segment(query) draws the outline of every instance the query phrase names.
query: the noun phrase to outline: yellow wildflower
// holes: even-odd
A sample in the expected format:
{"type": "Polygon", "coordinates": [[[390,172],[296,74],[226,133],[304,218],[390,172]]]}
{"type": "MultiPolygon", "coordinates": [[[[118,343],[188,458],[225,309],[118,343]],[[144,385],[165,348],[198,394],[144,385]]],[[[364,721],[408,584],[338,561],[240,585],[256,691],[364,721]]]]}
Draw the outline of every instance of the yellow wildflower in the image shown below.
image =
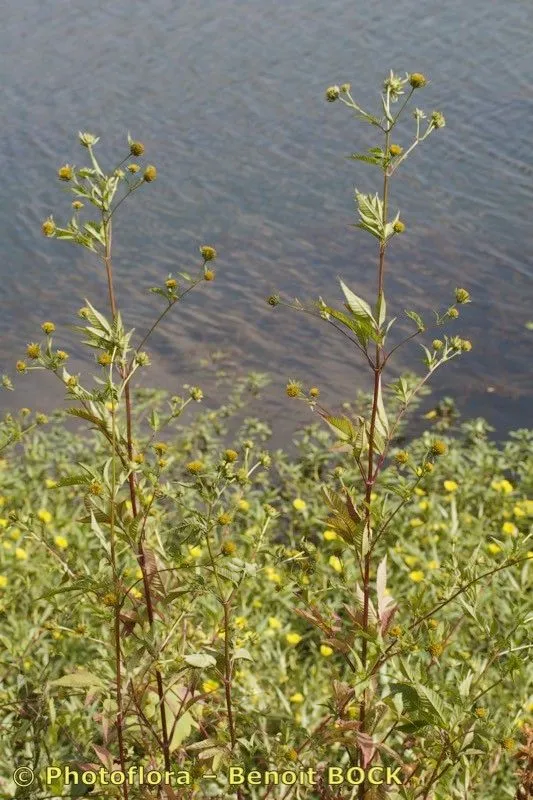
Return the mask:
{"type": "Polygon", "coordinates": [[[275,570],[271,567],[267,567],[265,570],[266,578],[270,581],[277,584],[281,583],[281,575],[275,570]]]}
{"type": "Polygon", "coordinates": [[[66,549],[68,546],[68,542],[66,538],[60,535],[59,535],[54,538],[55,545],[59,548],[62,549],[66,549]]]}
{"type": "Polygon", "coordinates": [[[487,544],[487,548],[488,552],[494,555],[500,552],[501,552],[502,548],[496,543],[495,542],[491,542],[487,544]]]}
{"type": "Polygon", "coordinates": [[[417,571],[413,571],[409,573],[409,577],[413,582],[417,583],[423,581],[425,576],[423,572],[419,570],[417,571]]]}
{"type": "Polygon", "coordinates": [[[8,579],[6,576],[0,575],[0,588],[4,588],[7,584],[8,583],[8,579]]]}
{"type": "Polygon", "coordinates": [[[421,526],[425,523],[422,519],[418,518],[413,518],[410,522],[410,526],[414,528],[417,527],[421,526]]]}
{"type": "Polygon", "coordinates": [[[273,630],[277,630],[281,629],[282,625],[281,621],[276,617],[268,617],[268,623],[269,627],[273,630]]]}
{"type": "Polygon", "coordinates": [[[436,560],[432,560],[427,563],[427,568],[431,570],[438,569],[439,567],[439,562],[436,560]]]}
{"type": "Polygon", "coordinates": [[[42,522],[46,524],[50,523],[52,520],[52,515],[48,510],[44,509],[40,509],[37,514],[38,519],[42,522]]]}
{"type": "Polygon", "coordinates": [[[329,646],[324,644],[320,646],[320,652],[322,656],[327,657],[331,656],[333,653],[333,649],[329,646]]]}
{"type": "Polygon", "coordinates": [[[298,645],[303,637],[300,634],[293,632],[286,634],[286,640],[289,645],[298,645]]]}
{"type": "Polygon", "coordinates": [[[429,507],[429,501],[427,500],[423,500],[418,503],[418,508],[422,511],[426,511],[429,507]]]}
{"type": "Polygon", "coordinates": [[[203,692],[208,693],[214,692],[218,689],[220,684],[216,680],[210,679],[203,681],[202,686],[203,692]]]}
{"type": "Polygon", "coordinates": [[[196,559],[201,557],[202,553],[202,548],[198,546],[190,546],[188,547],[189,553],[191,558],[196,559]]]}
{"type": "Polygon", "coordinates": [[[296,498],[293,502],[293,507],[298,511],[302,512],[306,509],[307,505],[305,501],[304,500],[300,498],[296,498]]]}
{"type": "Polygon", "coordinates": [[[55,480],[48,478],[46,478],[45,481],[46,488],[47,488],[51,489],[56,487],[57,486],[57,482],[55,480]]]}
{"type": "Polygon", "coordinates": [[[327,530],[323,532],[323,538],[327,541],[333,541],[337,539],[338,537],[335,531],[331,530],[327,530]]]}
{"type": "Polygon", "coordinates": [[[25,560],[28,558],[27,553],[24,549],[19,547],[20,548],[16,548],[15,553],[15,557],[19,560],[25,560]]]}
{"type": "Polygon", "coordinates": [[[426,494],[425,490],[420,487],[416,486],[418,487],[415,487],[414,492],[417,496],[423,496],[426,494]]]}
{"type": "Polygon", "coordinates": [[[519,505],[515,505],[513,508],[513,513],[516,518],[521,518],[525,516],[526,516],[526,511],[519,505]]]}
{"type": "Polygon", "coordinates": [[[246,500],[244,499],[240,499],[237,506],[241,512],[246,512],[248,511],[250,507],[250,503],[246,500]]]}
{"type": "Polygon", "coordinates": [[[516,525],[512,522],[504,522],[502,526],[502,532],[506,535],[510,536],[514,536],[518,534],[518,529],[516,525]]]}
{"type": "Polygon", "coordinates": [[[252,602],[252,607],[257,609],[261,608],[263,604],[261,600],[258,598],[254,598],[252,602]]]}
{"type": "Polygon", "coordinates": [[[341,573],[343,569],[342,563],[339,557],[334,555],[332,555],[329,559],[328,563],[337,573],[341,573]]]}
{"type": "Polygon", "coordinates": [[[0,528],[7,528],[7,527],[9,523],[8,519],[4,518],[0,518],[0,528]]]}
{"type": "Polygon", "coordinates": [[[445,480],[443,483],[444,489],[448,492],[452,492],[456,491],[459,487],[458,483],[456,481],[452,480],[445,480]]]}
{"type": "Polygon", "coordinates": [[[235,624],[237,628],[241,629],[246,628],[248,624],[246,618],[242,616],[237,616],[235,619],[235,624]]]}
{"type": "Polygon", "coordinates": [[[407,555],[403,558],[407,566],[411,567],[415,565],[419,560],[418,556],[412,555],[407,555]]]}
{"type": "Polygon", "coordinates": [[[4,541],[2,544],[4,549],[9,550],[13,549],[12,548],[12,546],[11,542],[8,541],[4,541]]]}
{"type": "Polygon", "coordinates": [[[299,704],[303,703],[305,698],[303,694],[299,692],[298,692],[294,694],[289,698],[289,699],[291,703],[299,704]]]}

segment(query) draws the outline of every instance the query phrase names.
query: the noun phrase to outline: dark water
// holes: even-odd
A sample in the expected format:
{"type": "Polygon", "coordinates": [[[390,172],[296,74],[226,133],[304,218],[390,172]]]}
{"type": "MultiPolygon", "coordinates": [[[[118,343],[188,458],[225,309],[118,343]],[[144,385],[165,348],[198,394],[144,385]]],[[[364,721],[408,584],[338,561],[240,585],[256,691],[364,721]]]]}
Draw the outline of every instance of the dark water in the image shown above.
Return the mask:
{"type": "MultiPolygon", "coordinates": [[[[225,351],[230,369],[270,370],[275,374],[265,412],[283,432],[309,417],[305,407],[290,405],[282,390],[289,376],[319,385],[329,406],[368,385],[359,361],[328,325],[285,309],[271,310],[262,299],[276,289],[304,300],[322,295],[332,302],[339,299],[338,274],[361,295],[373,296],[375,251],[374,242],[354,228],[353,186],[374,192],[380,173],[342,157],[372,144],[371,129],[360,125],[340,103],[329,105],[322,99],[326,86],[350,80],[354,94],[365,106],[376,102],[378,87],[389,69],[425,72],[433,83],[418,95],[417,104],[428,111],[438,107],[446,116],[447,126],[421,146],[393,184],[392,203],[400,207],[409,231],[392,244],[387,287],[396,313],[409,306],[420,311],[448,302],[456,285],[469,287],[475,301],[456,323],[456,332],[473,340],[473,353],[449,365],[434,381],[435,395],[454,394],[464,414],[484,415],[500,431],[532,424],[531,332],[524,325],[533,318],[533,142],[533,8],[529,0],[428,0],[424,1],[302,0],[138,0],[106,2],[6,0],[0,32],[2,91],[0,226],[3,245],[1,261],[0,371],[10,373],[44,318],[66,326],[86,296],[99,307],[106,305],[105,282],[89,255],[67,243],[43,240],[39,224],[51,212],[57,221],[68,218],[70,197],[55,177],[59,164],[80,162],[85,153],[76,142],[78,129],[100,134],[99,152],[105,164],[115,163],[124,151],[127,130],[146,143],[148,161],[158,165],[159,180],[132,197],[115,230],[115,268],[124,315],[141,332],[158,312],[157,299],[145,291],[170,273],[194,265],[200,244],[213,244],[219,252],[216,283],[203,286],[166,322],[152,342],[156,380],[176,390],[184,379],[202,384],[201,360],[214,350],[225,351]]],[[[0,394],[3,407],[60,405],[61,390],[50,375],[17,377],[17,392],[0,394]]],[[[77,360],[83,351],[65,327],[60,342],[77,360]]],[[[416,347],[398,359],[395,366],[416,368],[420,350],[416,347]]]]}

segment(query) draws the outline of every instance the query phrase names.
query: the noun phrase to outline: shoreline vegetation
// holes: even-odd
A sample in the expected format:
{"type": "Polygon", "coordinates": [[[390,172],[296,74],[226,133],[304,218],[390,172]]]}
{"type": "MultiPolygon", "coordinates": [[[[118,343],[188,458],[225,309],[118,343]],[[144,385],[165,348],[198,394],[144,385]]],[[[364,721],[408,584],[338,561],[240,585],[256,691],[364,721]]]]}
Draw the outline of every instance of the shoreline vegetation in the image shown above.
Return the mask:
{"type": "Polygon", "coordinates": [[[321,297],[309,307],[275,292],[266,299],[274,314],[288,308],[335,329],[345,343],[347,371],[356,353],[369,379],[349,404],[340,395],[331,408],[323,405],[320,388],[294,376],[286,384],[287,397],[305,404],[309,421],[294,438],[294,452],[271,446],[273,428],[247,407],[261,398],[270,377],[219,370],[220,405],[207,408],[202,387],[181,382],[181,395],[133,386],[138,377],[149,384],[150,342],[160,323],[194,292],[219,279],[215,246],[201,243],[196,273],[174,272],[149,290],[160,307],[144,334],[128,328],[120,312],[120,283],[114,275],[113,246],[130,194],[155,188],[157,166],[144,162],[145,144],[128,135],[126,153],[107,171],[97,157],[98,136],[84,131],[78,137],[87,166],[63,164],[56,175],[71,198],[71,220],[60,225],[51,214],[42,223],[42,234],[89,250],[107,280],[107,307],[97,308],[88,298],[77,314],[76,332],[92,357],[93,369],[74,373],[54,322],[47,319],[15,365],[20,379],[33,370],[46,370],[62,385],[69,407],[50,416],[24,408],[0,422],[0,698],[3,749],[0,755],[0,794],[15,798],[79,797],[87,794],[124,800],[202,800],[219,795],[257,800],[417,800],[526,798],[533,787],[533,681],[530,653],[533,498],[533,430],[519,429],[496,444],[484,419],[460,422],[452,399],[446,397],[423,417],[427,430],[413,437],[410,427],[433,374],[453,359],[476,356],[472,343],[460,335],[461,317],[475,297],[459,286],[429,321],[414,310],[398,309],[387,293],[388,251],[398,236],[409,236],[409,219],[393,206],[395,172],[446,123],[442,111],[412,107],[430,86],[425,74],[390,72],[381,85],[377,112],[362,109],[350,84],[329,86],[324,96],[376,131],[377,146],[347,157],[361,168],[361,185],[378,173],[378,192],[355,191],[355,226],[376,241],[375,297],[359,297],[346,267],[333,305],[321,297]],[[391,380],[390,368],[400,347],[419,347],[419,370],[391,380]],[[293,778],[262,784],[257,775],[313,776],[312,788],[293,778]],[[156,778],[174,771],[189,778],[176,786],[156,778]],[[394,325],[401,314],[413,325],[403,339],[394,325]],[[68,429],[68,419],[86,426],[86,438],[68,429]]]}

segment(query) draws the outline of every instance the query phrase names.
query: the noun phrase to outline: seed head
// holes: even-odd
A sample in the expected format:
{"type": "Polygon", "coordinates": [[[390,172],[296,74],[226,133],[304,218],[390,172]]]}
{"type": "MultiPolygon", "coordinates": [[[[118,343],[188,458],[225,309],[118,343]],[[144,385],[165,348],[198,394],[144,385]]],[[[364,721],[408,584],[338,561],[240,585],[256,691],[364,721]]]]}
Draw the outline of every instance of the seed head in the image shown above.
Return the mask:
{"type": "Polygon", "coordinates": [[[230,540],[226,540],[222,545],[221,551],[225,555],[232,555],[236,552],[237,548],[236,543],[230,540]]]}
{"type": "Polygon", "coordinates": [[[177,282],[174,278],[170,278],[165,281],[165,286],[169,289],[173,289],[177,286],[177,282]]]}
{"type": "Polygon", "coordinates": [[[27,370],[27,366],[25,362],[21,360],[20,360],[16,362],[16,368],[19,373],[25,373],[27,370]]]}
{"type": "Polygon", "coordinates": [[[42,223],[42,233],[47,237],[51,237],[55,234],[56,226],[51,215],[42,223]]]}
{"type": "Polygon", "coordinates": [[[204,467],[203,461],[198,460],[189,462],[186,466],[186,468],[189,473],[193,475],[198,475],[203,471],[204,467]]]}
{"type": "Polygon", "coordinates": [[[28,343],[26,350],[27,357],[33,360],[39,358],[40,354],[41,354],[40,345],[36,343],[28,343]]]}
{"type": "Polygon", "coordinates": [[[459,312],[456,308],[452,307],[450,308],[449,308],[447,312],[447,316],[451,319],[455,319],[459,317],[459,312]]]}
{"type": "Polygon", "coordinates": [[[439,339],[435,339],[432,343],[433,348],[438,351],[442,349],[444,345],[443,341],[439,339]]]}
{"type": "Polygon", "coordinates": [[[62,350],[58,350],[55,355],[58,361],[66,361],[69,357],[68,353],[62,350]]]}
{"type": "Polygon", "coordinates": [[[326,91],[325,95],[328,102],[335,102],[339,98],[340,94],[340,90],[339,86],[336,85],[329,87],[326,91]]]}
{"type": "Polygon", "coordinates": [[[76,200],[72,201],[72,206],[75,210],[79,210],[84,207],[84,204],[79,200],[76,200]]]}
{"type": "Polygon", "coordinates": [[[391,144],[389,150],[390,155],[394,157],[394,156],[398,156],[402,154],[403,153],[403,149],[400,145],[396,144],[391,144]]]}
{"type": "Polygon", "coordinates": [[[98,358],[97,360],[99,364],[103,366],[107,366],[111,364],[112,360],[111,354],[107,353],[102,353],[98,358]]]}
{"type": "Polygon", "coordinates": [[[470,294],[466,289],[462,288],[456,288],[455,293],[456,303],[462,304],[470,302],[470,294]]]}
{"type": "Polygon", "coordinates": [[[199,402],[203,399],[204,395],[202,389],[199,387],[191,387],[189,391],[190,396],[195,402],[199,402]]]}
{"type": "Polygon", "coordinates": [[[127,169],[131,174],[135,174],[139,172],[141,168],[138,164],[134,163],[127,165],[127,169]]]}
{"type": "Polygon", "coordinates": [[[225,461],[230,462],[235,462],[238,458],[238,454],[235,450],[231,449],[227,449],[224,453],[224,457],[225,461]]]}
{"type": "Polygon", "coordinates": [[[213,281],[215,277],[215,273],[213,270],[207,269],[204,273],[204,280],[209,281],[213,281]]]}
{"type": "Polygon", "coordinates": [[[82,318],[83,319],[87,319],[90,312],[90,309],[87,307],[81,307],[78,311],[78,316],[82,318]]]}
{"type": "Polygon", "coordinates": [[[320,392],[320,390],[316,387],[312,387],[309,391],[309,395],[313,398],[317,398],[319,396],[320,392]]]}
{"type": "Polygon", "coordinates": [[[460,349],[465,352],[471,351],[472,347],[472,342],[471,344],[470,340],[463,340],[465,339],[461,340],[461,345],[460,349]]]}
{"type": "Polygon", "coordinates": [[[430,473],[433,471],[434,467],[434,466],[431,462],[427,462],[424,464],[423,471],[425,473],[430,473]]]}
{"type": "Polygon", "coordinates": [[[77,386],[79,382],[77,377],[75,376],[71,376],[67,379],[66,383],[69,388],[72,388],[77,386]]]}
{"type": "Polygon", "coordinates": [[[421,73],[412,73],[409,78],[409,82],[412,88],[416,89],[425,87],[427,83],[426,77],[421,73]]]}
{"type": "Polygon", "coordinates": [[[98,481],[97,480],[93,480],[90,485],[89,488],[89,493],[95,496],[99,496],[102,494],[103,488],[102,484],[98,481]]]}
{"type": "Polygon", "coordinates": [[[278,305],[280,302],[279,297],[275,295],[272,295],[267,298],[267,302],[270,306],[274,307],[278,305]]]}
{"type": "Polygon", "coordinates": [[[217,516],[217,521],[219,525],[224,526],[229,525],[232,521],[232,517],[230,513],[226,512],[222,512],[217,516]]]}
{"type": "Polygon", "coordinates": [[[504,750],[508,752],[512,751],[515,747],[515,743],[514,739],[510,738],[507,738],[503,740],[502,745],[504,750]]]}
{"type": "Polygon", "coordinates": [[[217,256],[217,252],[213,247],[204,245],[200,247],[200,252],[205,262],[213,261],[217,256]]]}
{"type": "Polygon", "coordinates": [[[130,154],[136,157],[142,156],[145,151],[145,147],[143,143],[139,141],[130,141],[130,154]]]}
{"type": "Polygon", "coordinates": [[[265,452],[261,454],[260,458],[260,462],[263,467],[267,469],[269,469],[271,465],[272,461],[270,454],[267,452],[265,452]]]}
{"type": "Polygon", "coordinates": [[[341,94],[342,93],[346,93],[350,92],[351,87],[350,83],[343,83],[340,87],[341,94]]]}
{"type": "Polygon", "coordinates": [[[401,220],[397,220],[393,225],[393,229],[395,233],[402,233],[405,229],[405,225],[401,220]]]}
{"type": "Polygon", "coordinates": [[[145,182],[152,182],[156,179],[157,175],[157,171],[156,167],[152,165],[148,165],[144,171],[143,178],[145,182]]]}
{"type": "Polygon", "coordinates": [[[47,423],[48,422],[48,418],[45,414],[41,413],[36,413],[35,420],[37,425],[42,425],[47,423]]]}
{"type": "Polygon", "coordinates": [[[65,181],[70,181],[74,175],[72,167],[67,164],[61,167],[60,167],[57,174],[60,180],[65,181]]]}
{"type": "Polygon", "coordinates": [[[487,715],[487,709],[484,707],[477,707],[474,712],[477,718],[484,719],[487,715]]]}
{"type": "Polygon", "coordinates": [[[430,450],[431,453],[436,456],[440,456],[444,455],[447,451],[447,445],[441,440],[435,440],[432,444],[430,450]]]}
{"type": "Polygon", "coordinates": [[[302,390],[301,383],[291,380],[287,383],[286,390],[287,395],[291,398],[295,398],[300,396],[302,390]]]}
{"type": "Polygon", "coordinates": [[[394,457],[397,464],[401,465],[406,464],[409,460],[409,454],[405,451],[400,451],[394,457]]]}
{"type": "Polygon", "coordinates": [[[431,115],[431,122],[434,128],[443,128],[446,124],[444,115],[438,111],[433,111],[431,115]]]}
{"type": "Polygon", "coordinates": [[[429,646],[428,651],[432,657],[437,658],[442,655],[445,646],[441,643],[434,643],[429,646]]]}
{"type": "Polygon", "coordinates": [[[168,450],[168,446],[166,443],[162,442],[158,442],[153,445],[153,447],[154,451],[160,456],[164,454],[168,450]]]}

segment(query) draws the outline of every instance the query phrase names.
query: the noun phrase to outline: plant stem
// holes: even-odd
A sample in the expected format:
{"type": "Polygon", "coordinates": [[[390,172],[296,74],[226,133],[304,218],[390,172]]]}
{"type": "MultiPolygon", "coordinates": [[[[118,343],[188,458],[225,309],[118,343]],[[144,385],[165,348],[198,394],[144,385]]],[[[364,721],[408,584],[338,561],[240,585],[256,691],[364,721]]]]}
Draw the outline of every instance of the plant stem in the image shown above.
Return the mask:
{"type": "MultiPolygon", "coordinates": [[[[108,283],[109,300],[112,314],[115,320],[117,313],[117,307],[114,289],[111,254],[112,236],[112,227],[111,216],[102,211],[102,218],[104,234],[104,261],[108,283]]],[[[165,696],[161,671],[156,667],[155,672],[160,713],[164,763],[166,770],[170,770],[170,751],[165,704],[165,696]]],[[[149,625],[153,630],[154,620],[153,602],[149,578],[146,567],[146,562],[143,542],[145,534],[141,533],[138,544],[137,557],[142,574],[145,600],[149,625]]],[[[125,381],[125,397],[128,457],[131,462],[133,455],[132,418],[132,409],[130,387],[128,379],[129,367],[125,366],[121,371],[122,380],[125,381]]],[[[137,504],[135,480],[135,475],[131,471],[128,479],[133,518],[137,516],[137,504]]]]}
{"type": "MultiPolygon", "coordinates": [[[[372,490],[375,478],[374,473],[374,440],[376,429],[376,422],[381,389],[382,357],[383,346],[378,342],[376,346],[376,351],[374,369],[374,386],[369,438],[368,465],[366,481],[365,504],[365,526],[369,544],[371,533],[371,516],[370,507],[372,490]]],[[[363,615],[362,626],[365,635],[368,629],[369,615],[371,550],[364,555],[363,580],[363,615]]],[[[384,237],[380,242],[377,280],[378,304],[383,301],[386,241],[384,237]]],[[[385,229],[387,219],[389,175],[385,168],[383,187],[383,229],[385,229]]],[[[359,717],[361,732],[365,732],[365,728],[367,709],[366,690],[364,690],[360,704],[359,717]]],[[[368,651],[367,638],[363,637],[361,647],[361,660],[363,669],[366,670],[368,651]]],[[[385,133],[385,153],[388,153],[390,142],[390,126],[385,133]]],[[[365,781],[359,787],[358,794],[359,800],[363,800],[366,792],[365,781]]],[[[362,766],[363,755],[361,750],[360,757],[362,766]]]]}

